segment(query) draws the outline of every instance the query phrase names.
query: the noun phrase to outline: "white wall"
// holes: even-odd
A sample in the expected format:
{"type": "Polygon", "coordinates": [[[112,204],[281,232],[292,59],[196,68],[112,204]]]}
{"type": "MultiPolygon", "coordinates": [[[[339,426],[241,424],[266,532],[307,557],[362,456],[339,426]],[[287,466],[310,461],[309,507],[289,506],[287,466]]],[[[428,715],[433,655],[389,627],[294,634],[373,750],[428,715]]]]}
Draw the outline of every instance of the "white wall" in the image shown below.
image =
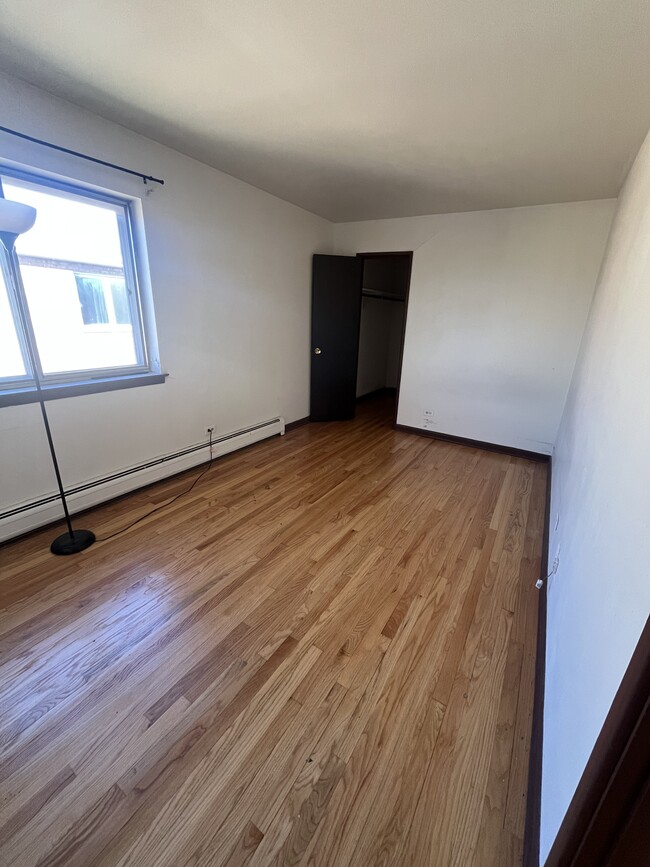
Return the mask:
{"type": "Polygon", "coordinates": [[[433,410],[432,430],[548,454],[552,450],[615,206],[615,199],[588,202],[341,224],[334,227],[336,253],[414,250],[398,418],[399,423],[424,428],[424,410],[433,410]]]}
{"type": "Polygon", "coordinates": [[[386,387],[396,388],[397,382],[397,373],[401,343],[404,304],[365,297],[362,300],[359,347],[357,386],[357,396],[361,396],[386,387]]]}
{"type": "Polygon", "coordinates": [[[390,333],[390,312],[388,303],[364,297],[362,301],[360,323],[357,381],[356,396],[361,396],[385,387],[390,333]]]}
{"type": "Polygon", "coordinates": [[[391,308],[387,358],[386,377],[386,386],[392,388],[397,388],[399,381],[399,367],[403,338],[403,329],[405,310],[405,304],[401,303],[390,303],[391,308]]]}
{"type": "MultiPolygon", "coordinates": [[[[0,76],[0,113],[3,125],[164,178],[164,187],[155,186],[142,202],[162,366],[170,374],[166,384],[50,402],[49,410],[64,479],[68,487],[203,441],[206,425],[215,424],[219,435],[280,414],[290,421],[308,414],[309,398],[311,253],[331,251],[332,224],[222,173],[7,76],[0,76]]],[[[0,409],[0,510],[51,493],[55,486],[37,405],[0,409]]],[[[137,179],[0,134],[0,157],[131,195],[143,196],[146,188],[137,179]]]]}
{"type": "Polygon", "coordinates": [[[550,554],[552,562],[559,547],[559,569],[549,581],[544,732],[541,848],[542,864],[550,849],[650,611],[650,230],[650,136],[640,152],[623,189],[553,456],[552,530],[559,513],[559,526],[551,535],[550,554]]]}

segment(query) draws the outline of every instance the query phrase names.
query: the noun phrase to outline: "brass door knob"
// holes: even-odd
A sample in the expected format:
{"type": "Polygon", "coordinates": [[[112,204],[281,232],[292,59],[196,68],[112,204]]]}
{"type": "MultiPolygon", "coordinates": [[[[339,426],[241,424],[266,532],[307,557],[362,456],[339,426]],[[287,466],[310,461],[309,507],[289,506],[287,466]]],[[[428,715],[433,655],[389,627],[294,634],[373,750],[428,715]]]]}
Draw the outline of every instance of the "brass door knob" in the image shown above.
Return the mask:
{"type": "Polygon", "coordinates": [[[319,347],[316,347],[314,350],[314,354],[316,355],[320,355],[322,351],[319,347]]]}

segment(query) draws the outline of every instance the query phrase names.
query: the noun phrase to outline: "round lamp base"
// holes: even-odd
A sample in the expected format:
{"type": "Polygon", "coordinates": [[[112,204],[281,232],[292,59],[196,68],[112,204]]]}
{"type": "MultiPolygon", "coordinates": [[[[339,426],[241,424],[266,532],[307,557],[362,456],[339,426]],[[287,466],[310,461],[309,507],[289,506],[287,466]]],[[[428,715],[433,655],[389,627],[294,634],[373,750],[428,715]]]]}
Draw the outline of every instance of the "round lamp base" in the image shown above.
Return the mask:
{"type": "Polygon", "coordinates": [[[93,532],[85,530],[74,530],[72,534],[65,533],[56,538],[52,543],[50,547],[51,552],[56,555],[69,555],[81,552],[91,546],[97,540],[93,532]]]}

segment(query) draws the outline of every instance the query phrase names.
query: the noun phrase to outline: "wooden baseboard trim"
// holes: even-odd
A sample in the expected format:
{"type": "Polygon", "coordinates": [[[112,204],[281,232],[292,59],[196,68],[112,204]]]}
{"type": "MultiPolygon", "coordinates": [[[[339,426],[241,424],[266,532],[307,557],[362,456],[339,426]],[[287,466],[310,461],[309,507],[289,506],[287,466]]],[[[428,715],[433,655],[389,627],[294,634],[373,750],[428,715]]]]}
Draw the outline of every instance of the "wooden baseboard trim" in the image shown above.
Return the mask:
{"type": "Polygon", "coordinates": [[[481,441],[444,433],[432,431],[396,423],[394,427],[398,430],[423,436],[438,440],[481,449],[542,462],[550,462],[550,456],[545,454],[487,442],[481,441]]]}
{"type": "Polygon", "coordinates": [[[285,424],[285,433],[293,430],[310,422],[310,416],[307,416],[285,424]]]}
{"type": "Polygon", "coordinates": [[[547,581],[549,558],[552,476],[552,460],[549,459],[548,465],[541,563],[539,577],[545,582],[539,592],[538,616],[536,642],[535,680],[526,805],[523,859],[523,867],[539,867],[541,818],[543,732],[545,681],[546,640],[547,620],[547,581]]]}

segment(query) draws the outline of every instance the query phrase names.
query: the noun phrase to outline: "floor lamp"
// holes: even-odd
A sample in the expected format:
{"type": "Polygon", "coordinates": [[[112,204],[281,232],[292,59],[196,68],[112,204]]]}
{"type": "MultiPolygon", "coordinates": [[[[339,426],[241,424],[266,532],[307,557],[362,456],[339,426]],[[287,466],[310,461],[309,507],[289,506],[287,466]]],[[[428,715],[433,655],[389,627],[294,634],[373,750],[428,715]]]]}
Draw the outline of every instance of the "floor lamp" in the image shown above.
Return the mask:
{"type": "MultiPolygon", "coordinates": [[[[68,531],[54,539],[50,547],[52,553],[58,555],[70,555],[84,550],[94,543],[96,538],[93,532],[87,530],[73,529],[52,436],[39,374],[39,369],[33,346],[29,336],[32,332],[29,312],[26,308],[23,296],[18,292],[18,312],[24,332],[27,336],[26,347],[45,430],[68,531]]],[[[7,251],[8,263],[12,279],[17,282],[21,280],[14,248],[17,237],[32,228],[36,218],[36,209],[22,203],[8,200],[0,197],[0,241],[7,251]]]]}

